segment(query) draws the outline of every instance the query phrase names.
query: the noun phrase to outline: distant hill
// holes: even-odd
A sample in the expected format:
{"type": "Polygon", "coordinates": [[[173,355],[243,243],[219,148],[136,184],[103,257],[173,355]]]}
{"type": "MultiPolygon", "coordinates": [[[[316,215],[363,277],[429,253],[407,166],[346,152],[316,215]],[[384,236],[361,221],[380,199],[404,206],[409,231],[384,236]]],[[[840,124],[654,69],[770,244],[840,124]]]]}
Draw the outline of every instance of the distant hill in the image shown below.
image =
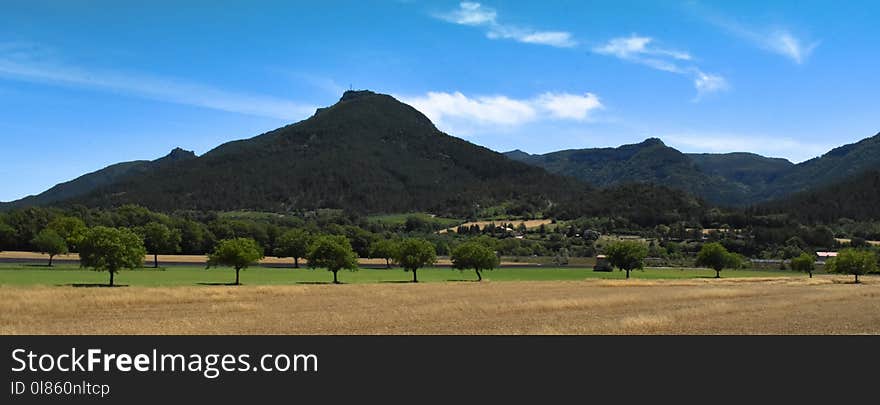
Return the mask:
{"type": "Polygon", "coordinates": [[[633,181],[663,186],[687,191],[718,205],[747,206],[785,197],[796,193],[816,189],[853,178],[869,170],[880,169],[880,134],[859,142],[837,148],[820,157],[796,165],[784,159],[770,158],[750,153],[704,154],[684,154],[654,138],[649,139],[641,143],[613,148],[602,148],[558,151],[542,155],[531,155],[518,150],[506,153],[509,158],[542,167],[552,172],[572,176],[592,184],[603,185],[615,185],[633,181]]]}
{"type": "Polygon", "coordinates": [[[177,148],[164,157],[153,161],[143,160],[124,162],[111,165],[97,171],[83,175],[73,180],[56,185],[44,192],[33,196],[29,196],[19,200],[0,204],[0,208],[11,208],[27,206],[43,206],[83,196],[98,189],[112,184],[129,175],[136,174],[163,167],[182,161],[196,158],[195,153],[177,148]]]}
{"type": "Polygon", "coordinates": [[[842,218],[846,218],[858,221],[880,221],[880,170],[870,170],[845,181],[824,186],[810,191],[800,192],[778,200],[763,204],[755,208],[756,212],[760,214],[773,214],[786,213],[800,220],[807,222],[815,222],[832,223],[842,218]]]}
{"type": "MultiPolygon", "coordinates": [[[[659,185],[682,190],[698,195],[713,203],[722,204],[742,204],[748,202],[749,186],[726,178],[720,173],[715,173],[700,166],[692,157],[666,145],[659,139],[651,138],[637,144],[625,145],[615,148],[603,148],[566,150],[540,155],[530,155],[521,151],[514,151],[505,153],[509,158],[542,167],[551,172],[574,177],[589,183],[604,187],[636,182],[659,185]]],[[[703,164],[709,166],[708,159],[702,159],[703,164]]]]}
{"type": "Polygon", "coordinates": [[[794,193],[831,185],[857,177],[869,170],[880,169],[880,133],[872,137],[864,139],[856,143],[846,145],[836,148],[821,156],[801,163],[780,175],[765,192],[759,196],[759,200],[769,200],[782,197],[794,193]]]}

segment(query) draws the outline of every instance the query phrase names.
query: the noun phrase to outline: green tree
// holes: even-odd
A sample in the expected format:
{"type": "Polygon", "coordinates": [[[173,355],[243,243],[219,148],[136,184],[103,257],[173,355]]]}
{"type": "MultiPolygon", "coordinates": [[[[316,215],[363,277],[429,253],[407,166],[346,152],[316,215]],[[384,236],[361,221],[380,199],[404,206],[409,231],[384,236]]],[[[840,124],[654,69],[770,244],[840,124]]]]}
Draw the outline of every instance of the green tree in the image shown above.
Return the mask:
{"type": "Polygon", "coordinates": [[[16,232],[14,228],[4,222],[0,221],[0,251],[14,244],[16,232]]]}
{"type": "Polygon", "coordinates": [[[79,247],[80,262],[82,267],[89,267],[97,271],[108,271],[110,275],[110,286],[114,286],[114,275],[123,268],[133,269],[142,266],[146,251],[140,237],[129,229],[121,229],[98,226],[87,231],[79,247]]]}
{"type": "Polygon", "coordinates": [[[849,248],[839,251],[837,256],[829,261],[826,265],[826,270],[831,273],[847,274],[854,275],[856,284],[860,283],[859,276],[878,271],[877,256],[873,251],[849,248]]]}
{"type": "Polygon", "coordinates": [[[275,243],[276,247],[275,252],[275,256],[280,258],[285,257],[293,257],[295,268],[299,268],[299,258],[303,258],[308,254],[309,246],[312,241],[312,236],[305,229],[291,229],[279,237],[275,243]]]}
{"type": "Polygon", "coordinates": [[[391,268],[391,260],[396,258],[400,247],[397,241],[387,239],[383,239],[372,244],[370,254],[370,258],[381,258],[386,260],[386,268],[391,268]]]}
{"type": "Polygon", "coordinates": [[[333,273],[333,284],[339,284],[337,274],[340,269],[357,270],[358,266],[356,253],[353,250],[349,241],[345,236],[337,235],[325,235],[314,238],[307,255],[308,267],[313,268],[324,268],[333,273]]]}
{"type": "Polygon", "coordinates": [[[485,270],[491,270],[499,266],[500,260],[496,254],[489,248],[482,244],[475,242],[468,242],[460,245],[453,250],[451,255],[452,263],[452,267],[459,270],[474,269],[479,281],[482,281],[481,272],[485,270]]]}
{"type": "Polygon", "coordinates": [[[68,246],[64,238],[63,238],[54,230],[47,228],[39,233],[31,242],[40,253],[48,254],[49,256],[48,266],[51,268],[54,256],[68,253],[68,246]]]}
{"type": "Polygon", "coordinates": [[[264,257],[263,250],[257,242],[251,238],[236,238],[219,241],[213,253],[209,254],[209,259],[207,263],[207,268],[222,266],[226,266],[234,268],[235,272],[235,280],[234,285],[240,285],[239,276],[240,270],[255,264],[264,257]]]}
{"type": "Polygon", "coordinates": [[[413,238],[403,240],[396,249],[394,260],[403,267],[405,271],[411,271],[413,275],[413,282],[417,284],[417,270],[422,267],[436,263],[436,251],[433,244],[423,239],[413,238]]]}
{"type": "Polygon", "coordinates": [[[73,251],[77,251],[79,244],[82,240],[87,230],[85,223],[80,219],[76,217],[64,216],[60,216],[51,221],[47,227],[53,230],[64,239],[69,249],[73,251]]]}
{"type": "Polygon", "coordinates": [[[648,252],[648,247],[643,243],[635,241],[618,241],[611,243],[605,247],[604,252],[610,264],[626,272],[626,279],[630,279],[630,272],[635,269],[644,269],[644,260],[647,256],[648,252]]]}
{"type": "Polygon", "coordinates": [[[799,256],[792,259],[790,265],[792,270],[803,272],[807,272],[810,278],[812,278],[815,267],[815,259],[812,254],[804,253],[799,256]]]}
{"type": "Polygon", "coordinates": [[[144,226],[136,229],[143,238],[145,247],[148,253],[154,255],[154,268],[158,268],[158,254],[173,254],[180,251],[181,235],[180,231],[176,229],[172,229],[162,223],[156,222],[150,222],[144,226]]]}
{"type": "Polygon", "coordinates": [[[704,244],[697,256],[696,265],[700,267],[706,267],[711,268],[716,271],[716,278],[720,278],[720,271],[726,268],[737,268],[741,266],[742,260],[738,255],[731,253],[720,243],[715,242],[704,244]]]}

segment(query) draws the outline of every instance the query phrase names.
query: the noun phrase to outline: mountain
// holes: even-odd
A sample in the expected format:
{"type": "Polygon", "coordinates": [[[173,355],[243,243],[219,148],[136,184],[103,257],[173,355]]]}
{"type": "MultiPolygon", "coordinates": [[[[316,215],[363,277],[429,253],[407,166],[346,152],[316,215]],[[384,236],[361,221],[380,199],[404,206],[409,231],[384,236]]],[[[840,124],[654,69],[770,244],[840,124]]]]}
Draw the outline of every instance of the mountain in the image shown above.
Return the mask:
{"type": "Polygon", "coordinates": [[[870,170],[880,169],[880,133],[872,137],[864,139],[859,142],[838,147],[819,157],[801,163],[778,176],[769,188],[759,195],[759,200],[771,200],[795,193],[832,185],[858,176],[870,170]]]}
{"type": "Polygon", "coordinates": [[[687,155],[701,170],[710,175],[716,175],[731,181],[746,185],[753,188],[757,187],[762,189],[772,182],[781,174],[792,168],[794,164],[786,159],[778,158],[771,158],[751,153],[738,152],[734,153],[713,154],[707,153],[698,154],[692,153],[687,155]]]}
{"type": "Polygon", "coordinates": [[[566,150],[540,155],[531,155],[518,150],[504,153],[508,158],[544,168],[550,172],[574,177],[589,183],[604,187],[636,182],[659,185],[682,190],[702,197],[711,202],[719,204],[743,204],[749,196],[749,186],[729,179],[720,173],[714,173],[700,166],[692,157],[666,145],[660,139],[651,138],[637,144],[625,145],[615,148],[605,148],[566,150]]]}
{"type": "Polygon", "coordinates": [[[83,196],[102,187],[110,185],[129,175],[140,173],[174,164],[178,162],[197,158],[193,151],[186,151],[180,148],[176,148],[166,156],[153,161],[143,160],[124,162],[111,165],[99,170],[81,176],[73,180],[56,185],[44,192],[37,195],[29,196],[13,202],[0,203],[0,208],[12,208],[26,206],[42,206],[83,196]]]}
{"type": "Polygon", "coordinates": [[[784,198],[763,204],[755,208],[756,214],[775,214],[786,213],[802,221],[809,222],[833,223],[842,218],[846,218],[858,221],[880,221],[880,170],[870,170],[846,180],[808,191],[800,192],[784,198]]]}
{"type": "Polygon", "coordinates": [[[551,206],[557,209],[577,205],[580,210],[598,209],[601,203],[599,198],[587,198],[592,188],[578,181],[549,173],[542,169],[511,160],[498,153],[440,132],[421,112],[388,96],[367,91],[347,91],[335,105],[320,109],[310,118],[249,139],[225,143],[197,158],[190,158],[156,168],[118,177],[86,194],[64,201],[92,206],[115,206],[132,203],[163,211],[182,209],[220,211],[246,209],[279,212],[304,209],[337,208],[364,213],[423,211],[469,215],[478,209],[504,204],[524,210],[544,211],[551,206]]]}
{"type": "Polygon", "coordinates": [[[572,176],[593,184],[605,186],[636,182],[658,185],[687,191],[718,205],[746,206],[786,197],[793,194],[821,188],[856,177],[869,170],[880,169],[880,134],[856,143],[839,147],[821,156],[796,165],[784,159],[770,158],[750,153],[705,154],[685,154],[663,144],[659,139],[651,138],[641,143],[613,148],[566,150],[540,155],[532,155],[518,150],[505,153],[509,158],[544,168],[551,172],[572,176]]]}

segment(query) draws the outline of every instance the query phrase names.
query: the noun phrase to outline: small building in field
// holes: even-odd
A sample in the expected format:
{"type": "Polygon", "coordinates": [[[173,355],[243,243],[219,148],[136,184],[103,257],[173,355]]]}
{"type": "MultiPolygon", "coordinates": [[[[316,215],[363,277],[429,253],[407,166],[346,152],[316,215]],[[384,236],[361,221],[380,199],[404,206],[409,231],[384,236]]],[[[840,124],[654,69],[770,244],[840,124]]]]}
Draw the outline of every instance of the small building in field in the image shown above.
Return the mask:
{"type": "Polygon", "coordinates": [[[596,263],[593,269],[595,271],[600,271],[609,272],[613,270],[613,268],[608,260],[606,255],[596,255],[596,263]]]}
{"type": "Polygon", "coordinates": [[[837,257],[838,253],[839,252],[816,252],[819,262],[825,262],[829,259],[836,257],[837,257]]]}

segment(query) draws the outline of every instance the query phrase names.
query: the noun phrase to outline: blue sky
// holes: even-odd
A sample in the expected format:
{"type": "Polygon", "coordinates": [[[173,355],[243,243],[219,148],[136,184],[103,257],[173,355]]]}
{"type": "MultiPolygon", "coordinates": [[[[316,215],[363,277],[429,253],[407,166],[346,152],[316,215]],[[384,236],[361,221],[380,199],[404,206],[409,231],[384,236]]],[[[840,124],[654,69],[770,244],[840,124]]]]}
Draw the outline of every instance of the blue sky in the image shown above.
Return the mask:
{"type": "Polygon", "coordinates": [[[203,153],[226,141],[245,138],[309,117],[317,107],[333,104],[349,86],[391,94],[425,112],[444,131],[499,151],[518,148],[534,154],[569,148],[615,146],[655,136],[686,152],[748,151],[801,161],[878,132],[880,53],[876,28],[880,4],[874,1],[825,2],[815,1],[496,1],[474,2],[440,1],[174,1],[128,2],[89,0],[3,0],[0,31],[0,201],[13,200],[119,161],[159,158],[177,146],[203,153]]]}

